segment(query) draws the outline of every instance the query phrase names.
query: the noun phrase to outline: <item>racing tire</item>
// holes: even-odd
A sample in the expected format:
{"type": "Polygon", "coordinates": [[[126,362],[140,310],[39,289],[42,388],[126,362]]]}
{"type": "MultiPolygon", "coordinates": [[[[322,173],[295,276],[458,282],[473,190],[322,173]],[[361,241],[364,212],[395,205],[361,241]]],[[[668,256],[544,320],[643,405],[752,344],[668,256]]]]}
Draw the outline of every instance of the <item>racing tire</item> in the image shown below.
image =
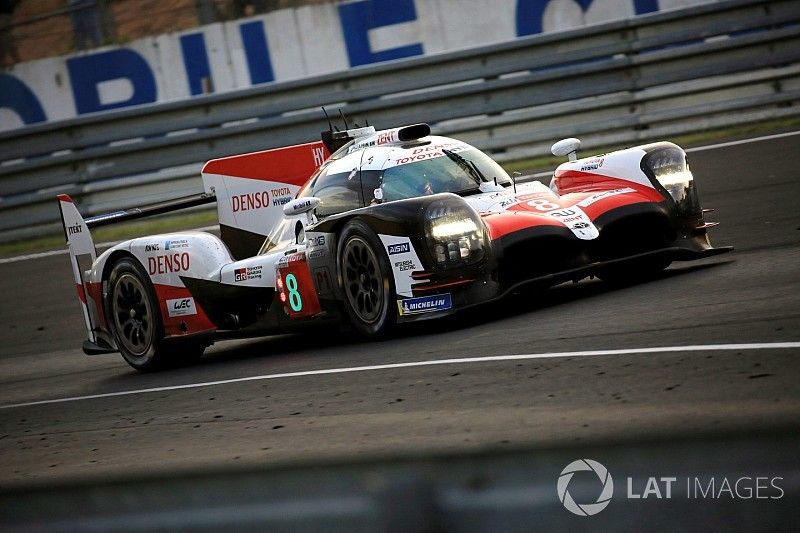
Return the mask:
{"type": "Polygon", "coordinates": [[[133,258],[122,258],[114,264],[109,277],[109,287],[107,303],[108,322],[120,353],[127,363],[137,370],[147,372],[194,362],[202,356],[205,345],[194,341],[165,341],[162,316],[154,288],[142,266],[133,258]]]}
{"type": "Polygon", "coordinates": [[[623,286],[635,284],[654,279],[672,263],[669,259],[659,258],[651,258],[620,266],[607,268],[599,271],[597,275],[600,279],[610,284],[623,286]]]}
{"type": "Polygon", "coordinates": [[[343,294],[343,306],[352,326],[361,334],[370,338],[380,338],[389,333],[396,323],[397,314],[393,305],[396,299],[394,284],[390,263],[381,242],[373,230],[363,220],[355,219],[346,224],[340,236],[337,254],[337,262],[343,294]]]}

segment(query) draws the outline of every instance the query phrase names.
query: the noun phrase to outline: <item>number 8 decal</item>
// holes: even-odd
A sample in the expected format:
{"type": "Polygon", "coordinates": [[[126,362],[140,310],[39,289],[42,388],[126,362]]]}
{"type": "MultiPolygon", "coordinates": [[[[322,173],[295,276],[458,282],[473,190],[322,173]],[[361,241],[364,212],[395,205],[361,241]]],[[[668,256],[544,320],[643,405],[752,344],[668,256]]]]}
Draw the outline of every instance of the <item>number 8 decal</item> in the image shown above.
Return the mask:
{"type": "Polygon", "coordinates": [[[298,291],[298,283],[294,274],[288,274],[285,278],[286,286],[289,291],[289,301],[291,308],[294,312],[298,312],[302,310],[303,306],[301,295],[298,291]]]}

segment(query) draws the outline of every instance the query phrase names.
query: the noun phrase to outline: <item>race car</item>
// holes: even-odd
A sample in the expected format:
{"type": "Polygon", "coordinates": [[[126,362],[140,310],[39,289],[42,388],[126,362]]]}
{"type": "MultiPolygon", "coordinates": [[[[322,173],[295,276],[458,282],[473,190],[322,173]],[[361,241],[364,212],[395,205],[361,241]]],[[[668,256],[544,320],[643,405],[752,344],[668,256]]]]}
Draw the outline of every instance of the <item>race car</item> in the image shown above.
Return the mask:
{"type": "Polygon", "coordinates": [[[372,127],[323,132],[321,141],[211,160],[202,169],[204,192],[175,200],[83,219],[69,195],[58,196],[74,277],[88,335],[82,349],[88,354],[119,352],[130,365],[142,372],[196,359],[219,336],[260,336],[339,321],[367,337],[380,337],[399,324],[444,316],[500,298],[524,286],[545,287],[593,276],[616,281],[650,276],[676,261],[699,259],[730,251],[730,247],[712,248],[706,231],[715,224],[705,221],[685,152],[674,143],[660,142],[578,159],[579,139],[565,139],[553,144],[552,153],[569,158],[555,170],[549,187],[538,181],[518,182],[487,154],[460,140],[434,135],[425,123],[378,131],[372,127]],[[216,202],[220,235],[196,231],[153,235],[120,242],[98,256],[89,230],[95,226],[216,202]]]}

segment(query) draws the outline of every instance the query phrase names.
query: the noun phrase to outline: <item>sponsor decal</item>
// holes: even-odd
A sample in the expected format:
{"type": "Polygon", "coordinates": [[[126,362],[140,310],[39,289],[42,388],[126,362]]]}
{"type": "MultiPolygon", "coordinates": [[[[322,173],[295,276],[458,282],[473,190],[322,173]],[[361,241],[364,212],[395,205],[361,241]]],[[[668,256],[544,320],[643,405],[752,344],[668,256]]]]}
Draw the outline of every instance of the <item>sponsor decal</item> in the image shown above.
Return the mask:
{"type": "Polygon", "coordinates": [[[191,296],[186,298],[171,299],[166,301],[167,308],[169,317],[196,315],[197,312],[194,300],[191,296]]]}
{"type": "Polygon", "coordinates": [[[292,252],[285,255],[279,259],[276,263],[276,268],[284,268],[293,263],[306,261],[306,256],[305,252],[292,252]]]}
{"type": "Polygon", "coordinates": [[[316,285],[318,290],[320,294],[328,294],[332,292],[332,287],[331,278],[328,269],[324,267],[315,270],[315,275],[316,285]]]}
{"type": "Polygon", "coordinates": [[[415,268],[414,261],[412,260],[405,260],[394,263],[394,268],[399,271],[403,271],[412,270],[415,268]]]}
{"type": "Polygon", "coordinates": [[[262,265],[257,266],[234,269],[234,282],[241,282],[256,279],[262,279],[262,265]]]}
{"type": "Polygon", "coordinates": [[[326,245],[326,239],[325,235],[320,235],[315,237],[311,237],[308,239],[308,243],[310,247],[322,247],[326,245]]]}
{"type": "Polygon", "coordinates": [[[582,207],[586,207],[602,199],[612,196],[625,193],[637,192],[631,188],[623,188],[621,189],[616,189],[607,191],[593,195],[578,202],[577,206],[582,207]]]}
{"type": "Polygon", "coordinates": [[[583,240],[591,240],[599,237],[599,231],[592,225],[591,220],[581,209],[576,206],[571,207],[548,212],[547,214],[552,217],[557,219],[570,229],[575,236],[583,240]]]}
{"type": "Polygon", "coordinates": [[[378,145],[386,144],[390,143],[394,141],[395,129],[390,131],[381,133],[378,135],[377,142],[378,145]]]}
{"type": "Polygon", "coordinates": [[[405,315],[425,313],[450,309],[452,306],[451,294],[450,293],[435,295],[397,300],[400,315],[405,315]]]}
{"type": "Polygon", "coordinates": [[[197,313],[197,308],[194,304],[194,298],[177,298],[173,300],[167,300],[167,312],[170,317],[196,315],[197,313]]]}
{"type": "Polygon", "coordinates": [[[599,169],[603,165],[604,159],[600,158],[598,159],[594,159],[584,162],[579,171],[590,171],[599,169]]]}
{"type": "Polygon", "coordinates": [[[82,231],[82,226],[79,224],[77,224],[72,226],[68,226],[67,229],[68,235],[72,235],[74,234],[81,233],[82,231]]]}
{"type": "Polygon", "coordinates": [[[322,258],[326,256],[328,251],[324,250],[314,250],[308,253],[307,254],[307,258],[310,260],[314,260],[322,258]]]}
{"type": "Polygon", "coordinates": [[[152,243],[154,244],[146,244],[145,247],[145,252],[159,251],[160,249],[160,245],[156,243],[152,243]]]}
{"type": "Polygon", "coordinates": [[[410,251],[410,242],[404,242],[406,243],[393,244],[388,246],[387,249],[389,255],[393,255],[402,253],[406,253],[410,251]]]}
{"type": "Polygon", "coordinates": [[[280,206],[284,205],[292,200],[293,196],[291,190],[287,187],[283,187],[281,188],[271,189],[272,201],[272,206],[280,206]]]}
{"type": "Polygon", "coordinates": [[[324,161],[324,149],[321,147],[313,147],[312,150],[312,156],[315,164],[318,168],[324,161]]]}
{"type": "Polygon", "coordinates": [[[170,240],[166,241],[164,249],[166,250],[184,248],[189,248],[189,241],[186,239],[180,239],[178,240],[170,240]]]}
{"type": "Polygon", "coordinates": [[[500,202],[499,204],[500,208],[506,208],[515,205],[520,202],[520,200],[516,198],[510,198],[512,199],[507,199],[500,202]]]}
{"type": "Polygon", "coordinates": [[[254,210],[265,208],[270,206],[269,194],[268,190],[256,193],[251,193],[236,195],[231,197],[231,203],[232,211],[234,212],[254,210]]]}
{"type": "Polygon", "coordinates": [[[165,274],[176,272],[184,272],[190,270],[190,255],[186,252],[148,257],[148,270],[150,275],[165,274]]]}
{"type": "Polygon", "coordinates": [[[311,201],[309,200],[304,200],[306,201],[299,202],[293,205],[291,209],[292,214],[293,213],[297,213],[305,209],[311,205],[311,201]]]}

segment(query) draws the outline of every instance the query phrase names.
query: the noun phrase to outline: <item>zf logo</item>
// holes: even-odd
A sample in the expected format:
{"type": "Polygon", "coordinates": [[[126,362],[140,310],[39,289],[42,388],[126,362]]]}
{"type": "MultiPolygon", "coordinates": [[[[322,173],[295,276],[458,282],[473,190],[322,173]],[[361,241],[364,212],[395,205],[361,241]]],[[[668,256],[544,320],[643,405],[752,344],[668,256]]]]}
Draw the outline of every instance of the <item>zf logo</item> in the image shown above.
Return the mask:
{"type": "Polygon", "coordinates": [[[410,244],[407,242],[388,246],[388,251],[389,255],[393,255],[402,253],[406,253],[410,251],[410,244]]]}
{"type": "Polygon", "coordinates": [[[80,233],[82,232],[82,226],[79,224],[76,225],[67,227],[68,235],[70,235],[80,233]]]}

